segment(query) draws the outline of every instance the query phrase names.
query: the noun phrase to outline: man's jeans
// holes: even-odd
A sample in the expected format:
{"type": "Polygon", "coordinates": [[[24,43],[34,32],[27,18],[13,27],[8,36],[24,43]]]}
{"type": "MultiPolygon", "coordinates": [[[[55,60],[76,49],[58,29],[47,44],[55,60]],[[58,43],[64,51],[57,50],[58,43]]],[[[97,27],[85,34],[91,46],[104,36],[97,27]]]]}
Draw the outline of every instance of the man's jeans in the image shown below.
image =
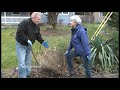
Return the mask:
{"type": "MultiPolygon", "coordinates": [[[[87,78],[91,78],[92,76],[92,74],[90,64],[91,61],[87,59],[87,56],[84,56],[82,54],[81,57],[83,59],[83,63],[86,75],[87,78]]],[[[72,59],[75,57],[80,56],[80,55],[77,55],[78,54],[74,51],[76,50],[72,51],[66,55],[67,62],[68,66],[68,71],[71,73],[73,69],[73,64],[72,59]]]]}
{"type": "Polygon", "coordinates": [[[25,77],[30,76],[31,68],[31,53],[32,55],[31,49],[27,46],[22,45],[18,42],[16,42],[16,50],[18,62],[18,68],[19,74],[19,78],[27,78],[25,77]]]}

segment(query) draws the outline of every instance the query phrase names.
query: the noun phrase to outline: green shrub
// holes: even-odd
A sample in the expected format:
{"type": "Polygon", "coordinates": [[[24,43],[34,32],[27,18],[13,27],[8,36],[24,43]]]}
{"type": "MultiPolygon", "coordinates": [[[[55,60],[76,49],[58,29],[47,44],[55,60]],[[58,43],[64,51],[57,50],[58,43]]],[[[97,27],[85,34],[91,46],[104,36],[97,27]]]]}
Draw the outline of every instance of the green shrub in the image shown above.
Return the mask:
{"type": "Polygon", "coordinates": [[[103,41],[101,38],[97,37],[96,37],[94,41],[91,42],[91,48],[92,46],[91,50],[92,54],[91,52],[92,66],[98,65],[96,64],[100,64],[102,68],[102,69],[106,71],[108,69],[106,68],[113,69],[114,66],[118,66],[119,61],[115,54],[114,55],[113,51],[110,46],[110,42],[114,39],[110,39],[106,41],[103,41]]]}

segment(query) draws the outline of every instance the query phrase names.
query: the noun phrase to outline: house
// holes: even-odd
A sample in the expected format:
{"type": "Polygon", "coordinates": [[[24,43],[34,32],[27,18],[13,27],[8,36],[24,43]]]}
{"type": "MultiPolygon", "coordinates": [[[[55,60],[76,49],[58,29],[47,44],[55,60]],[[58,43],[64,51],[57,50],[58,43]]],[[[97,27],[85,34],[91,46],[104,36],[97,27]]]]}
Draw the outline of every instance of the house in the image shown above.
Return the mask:
{"type": "MultiPolygon", "coordinates": [[[[12,24],[16,25],[22,21],[23,19],[30,18],[30,14],[32,13],[29,12],[1,12],[1,23],[3,24],[7,24],[8,26],[8,24],[12,25],[12,24]]],[[[57,21],[59,23],[68,24],[69,22],[69,20],[70,16],[74,15],[73,12],[63,12],[59,13],[57,21]]],[[[48,14],[47,11],[46,13],[42,14],[44,13],[41,13],[41,23],[47,23],[47,16],[44,14],[48,14]]]]}
{"type": "Polygon", "coordinates": [[[8,24],[7,25],[11,24],[9,25],[13,24],[16,25],[17,24],[21,22],[19,21],[23,21],[22,20],[30,17],[30,13],[28,12],[1,12],[1,24],[6,24],[4,25],[8,24]]]}
{"type": "Polygon", "coordinates": [[[91,23],[95,22],[93,23],[101,23],[104,17],[103,12],[75,12],[75,15],[79,15],[81,18],[83,22],[91,23]]]}
{"type": "Polygon", "coordinates": [[[103,22],[102,21],[105,16],[104,17],[103,12],[94,12],[93,14],[94,18],[94,22],[97,23],[103,22]]]}
{"type": "MultiPolygon", "coordinates": [[[[60,12],[58,15],[58,19],[57,20],[58,24],[65,24],[65,25],[69,24],[70,20],[70,16],[76,15],[80,15],[80,17],[81,17],[83,22],[89,22],[87,23],[93,22],[98,23],[102,21],[103,17],[102,13],[100,12],[94,12],[91,14],[87,14],[84,12],[60,12]]],[[[4,25],[2,24],[9,25],[16,25],[22,21],[23,19],[30,18],[30,16],[31,12],[1,12],[1,24],[4,25]]],[[[48,14],[48,12],[44,12],[46,13],[41,13],[41,23],[47,23],[47,16],[44,14],[48,14]]]]}

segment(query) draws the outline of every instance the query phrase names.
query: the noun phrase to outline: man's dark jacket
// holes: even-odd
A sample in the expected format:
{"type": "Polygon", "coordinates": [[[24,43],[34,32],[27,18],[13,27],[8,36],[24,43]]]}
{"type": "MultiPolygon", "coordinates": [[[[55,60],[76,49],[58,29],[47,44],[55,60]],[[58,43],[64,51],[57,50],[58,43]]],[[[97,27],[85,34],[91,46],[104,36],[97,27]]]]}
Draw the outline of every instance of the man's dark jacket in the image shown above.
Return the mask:
{"type": "Polygon", "coordinates": [[[27,19],[26,19],[21,22],[18,26],[15,39],[21,44],[27,46],[28,46],[28,42],[27,44],[28,38],[32,43],[33,45],[35,41],[36,40],[42,44],[43,40],[44,41],[42,37],[41,36],[40,31],[40,27],[38,25],[34,24],[31,18],[27,19]]]}

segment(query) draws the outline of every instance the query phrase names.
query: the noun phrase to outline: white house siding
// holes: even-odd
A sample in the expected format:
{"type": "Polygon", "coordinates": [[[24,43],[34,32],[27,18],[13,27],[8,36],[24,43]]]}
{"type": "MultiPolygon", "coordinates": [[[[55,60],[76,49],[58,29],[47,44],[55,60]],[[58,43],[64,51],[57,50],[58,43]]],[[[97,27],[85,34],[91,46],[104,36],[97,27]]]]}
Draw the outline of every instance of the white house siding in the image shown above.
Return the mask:
{"type": "MultiPolygon", "coordinates": [[[[69,24],[70,20],[70,16],[74,15],[74,12],[69,12],[68,15],[64,14],[58,14],[57,23],[60,24],[65,24],[65,25],[69,24]]],[[[48,19],[47,21],[47,16],[43,14],[41,14],[41,23],[47,23],[48,19]]]]}
{"type": "MultiPolygon", "coordinates": [[[[30,17],[30,13],[28,12],[20,12],[20,14],[14,14],[11,12],[6,12],[6,19],[4,16],[4,12],[1,12],[1,16],[2,16],[1,20],[2,22],[0,23],[5,24],[17,24],[21,22],[22,20],[30,17]]],[[[58,14],[57,23],[60,24],[65,24],[65,25],[69,24],[70,20],[70,16],[74,15],[76,13],[72,12],[70,12],[66,15],[67,14],[58,14]]],[[[47,21],[47,16],[43,14],[41,14],[41,23],[47,23],[48,19],[47,21]]]]}
{"type": "Polygon", "coordinates": [[[48,19],[47,21],[47,15],[46,17],[47,13],[45,16],[42,12],[41,14],[41,21],[39,22],[43,23],[47,23],[48,19]]]}
{"type": "MultiPolygon", "coordinates": [[[[21,12],[18,14],[14,14],[11,12],[6,12],[6,19],[4,16],[4,12],[1,12],[1,23],[4,24],[17,24],[21,22],[22,20],[30,17],[30,12],[21,12]]],[[[57,23],[60,24],[69,24],[70,19],[70,15],[71,16],[75,15],[75,12],[69,12],[69,14],[67,15],[62,14],[58,14],[57,23]]],[[[105,17],[99,13],[101,12],[94,12],[93,15],[94,19],[95,24],[96,23],[100,23],[103,19],[105,17]]],[[[85,16],[85,15],[82,16],[81,14],[80,16],[83,21],[84,23],[84,21],[91,22],[93,22],[91,20],[94,20],[92,19],[90,18],[85,16]]],[[[41,14],[41,23],[47,23],[48,19],[47,21],[47,16],[43,14],[41,14]]]]}
{"type": "Polygon", "coordinates": [[[16,25],[22,21],[22,20],[30,17],[29,12],[21,12],[18,14],[14,14],[11,12],[6,12],[6,17],[4,16],[4,12],[1,12],[1,23],[4,24],[8,24],[12,25],[10,24],[16,25]]]}
{"type": "Polygon", "coordinates": [[[65,24],[65,25],[69,24],[70,20],[70,16],[73,16],[75,14],[72,12],[68,12],[67,16],[66,14],[60,14],[58,15],[58,19],[57,20],[58,24],[65,24]]]}
{"type": "Polygon", "coordinates": [[[100,12],[94,12],[93,14],[94,18],[94,22],[97,23],[101,23],[104,17],[103,15],[100,15],[100,12]]]}

